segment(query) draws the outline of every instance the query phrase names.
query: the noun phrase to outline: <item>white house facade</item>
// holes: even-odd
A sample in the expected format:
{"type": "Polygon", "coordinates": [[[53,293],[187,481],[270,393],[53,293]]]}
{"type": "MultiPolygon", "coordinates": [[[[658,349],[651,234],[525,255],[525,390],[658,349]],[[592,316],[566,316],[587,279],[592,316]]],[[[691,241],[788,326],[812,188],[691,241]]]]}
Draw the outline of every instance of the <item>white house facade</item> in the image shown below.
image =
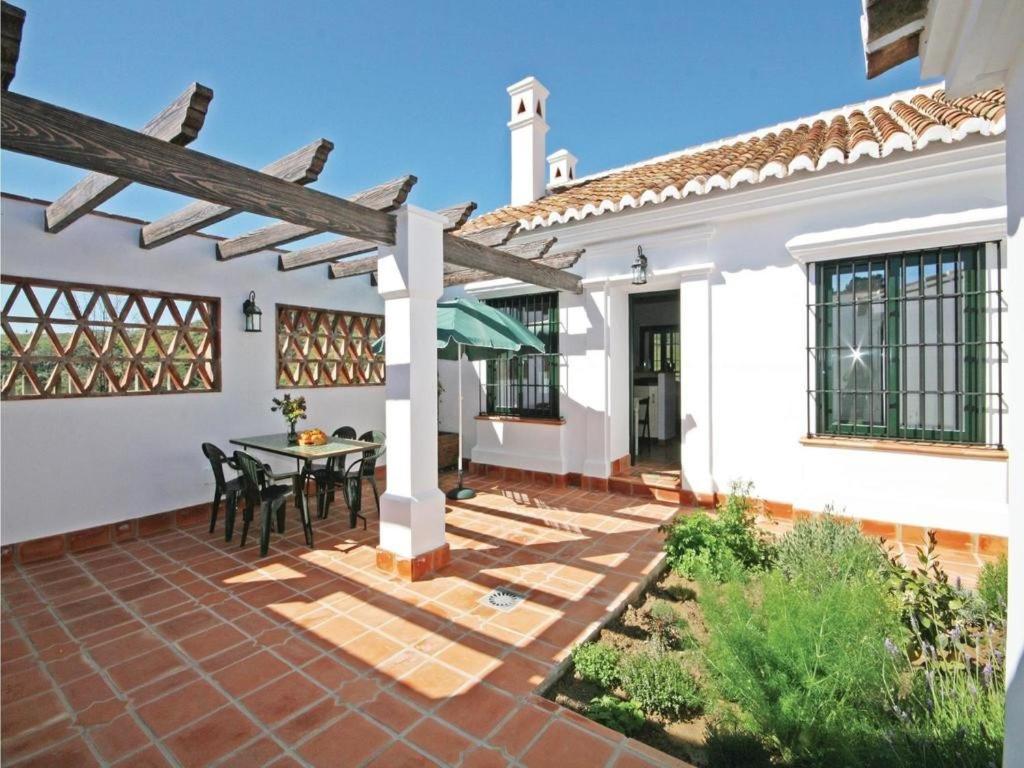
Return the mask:
{"type": "MultiPolygon", "coordinates": [[[[521,203],[470,221],[469,226],[518,221],[523,242],[558,237],[558,249],[586,249],[573,271],[583,276],[583,294],[557,293],[557,374],[524,364],[510,385],[496,365],[462,363],[470,395],[462,415],[468,452],[479,468],[518,478],[522,471],[587,487],[631,492],[624,479],[630,464],[647,461],[637,431],[675,464],[680,485],[651,491],[660,498],[707,503],[742,478],[778,512],[820,511],[829,505],[889,535],[926,527],[973,536],[974,546],[1001,546],[1009,531],[1006,435],[1014,428],[1004,393],[1012,372],[1004,350],[1014,330],[1007,287],[1003,93],[995,90],[951,105],[936,86],[855,105],[620,169],[579,178],[575,158],[565,150],[551,156],[547,192],[522,204],[522,189],[535,188],[537,143],[547,130],[535,114],[529,122],[538,127],[534,142],[525,142],[513,118],[512,187],[521,203]],[[673,317],[657,320],[678,350],[664,355],[657,371],[637,321],[643,297],[664,299],[673,317]],[[652,435],[637,413],[638,395],[661,392],[662,403],[652,435]],[[544,387],[557,382],[557,405],[537,403],[536,377],[544,387]],[[646,281],[637,285],[631,269],[639,246],[646,257],[646,281]],[[495,391],[510,387],[519,397],[519,412],[495,391]]],[[[465,294],[516,306],[510,297],[537,297],[539,291],[503,278],[464,286],[465,294]]],[[[456,364],[440,364],[446,389],[453,393],[458,373],[456,364]]],[[[442,422],[457,422],[451,397],[442,402],[442,422]]],[[[514,116],[527,79],[509,89],[514,116]]],[[[548,91],[534,87],[548,117],[548,91]]],[[[526,298],[518,300],[530,319],[537,316],[526,298]]]]}

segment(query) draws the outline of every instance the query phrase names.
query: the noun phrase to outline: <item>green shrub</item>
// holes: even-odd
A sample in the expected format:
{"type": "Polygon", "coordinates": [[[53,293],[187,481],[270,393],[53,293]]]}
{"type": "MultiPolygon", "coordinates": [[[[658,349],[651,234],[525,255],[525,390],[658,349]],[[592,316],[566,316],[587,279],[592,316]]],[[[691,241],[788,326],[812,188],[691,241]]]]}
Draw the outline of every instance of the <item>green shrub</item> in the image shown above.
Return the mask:
{"type": "Polygon", "coordinates": [[[1003,554],[995,563],[986,562],[979,576],[977,588],[977,592],[984,601],[988,610],[994,615],[1005,619],[1007,612],[1008,573],[1008,561],[1007,556],[1003,554]]]}
{"type": "Polygon", "coordinates": [[[898,599],[902,620],[911,633],[910,655],[914,661],[934,650],[942,657],[948,656],[957,644],[974,644],[982,627],[981,614],[985,612],[976,606],[972,594],[950,581],[939,560],[936,551],[937,544],[934,532],[929,531],[927,545],[916,549],[917,565],[913,568],[906,567],[895,556],[887,562],[887,582],[889,590],[898,599]]]}
{"type": "Polygon", "coordinates": [[[619,682],[620,651],[609,645],[601,642],[589,642],[578,646],[572,650],[572,659],[576,670],[583,679],[596,683],[609,690],[614,688],[619,682]]]}
{"type": "Polygon", "coordinates": [[[656,652],[631,654],[622,661],[622,690],[648,714],[656,714],[675,719],[700,709],[702,702],[700,691],[694,678],[682,665],[677,657],[669,653],[656,652]]]}
{"type": "Polygon", "coordinates": [[[692,637],[685,619],[678,614],[670,602],[663,600],[657,600],[652,604],[648,617],[648,622],[653,640],[660,649],[668,650],[682,646],[688,646],[692,644],[692,637]]]}
{"type": "Polygon", "coordinates": [[[736,728],[714,723],[708,727],[705,737],[705,757],[709,768],[772,768],[771,755],[759,737],[736,728]]]}
{"type": "Polygon", "coordinates": [[[841,520],[833,515],[831,509],[826,508],[825,514],[817,518],[798,521],[790,532],[781,538],[777,546],[776,566],[786,576],[791,579],[804,576],[814,579],[845,578],[850,575],[859,576],[867,572],[878,572],[886,563],[885,557],[877,542],[870,540],[861,533],[858,524],[841,520]]]}
{"type": "Polygon", "coordinates": [[[745,570],[766,567],[773,559],[773,549],[770,539],[756,528],[754,521],[754,503],[751,498],[752,484],[734,482],[726,500],[719,506],[717,516],[713,517],[702,511],[677,519],[667,527],[665,547],[669,564],[676,571],[689,578],[706,575],[717,581],[729,580],[745,570]]]}
{"type": "Polygon", "coordinates": [[[1002,764],[1005,709],[1003,658],[995,644],[1002,641],[1002,633],[987,630],[980,634],[983,640],[970,647],[959,642],[945,658],[927,653],[914,665],[906,655],[899,656],[894,668],[899,672],[889,680],[888,692],[891,706],[891,721],[898,727],[892,739],[892,764],[911,766],[923,765],[956,768],[985,768],[1002,764]]]}
{"type": "Polygon", "coordinates": [[[735,582],[707,590],[702,600],[709,638],[704,658],[720,697],[739,704],[739,725],[771,747],[786,763],[822,765],[860,765],[869,763],[886,707],[885,680],[893,661],[885,641],[903,643],[899,614],[879,576],[817,582],[806,579],[792,581],[776,570],[761,574],[747,589],[735,582]]]}
{"type": "Polygon", "coordinates": [[[646,721],[641,707],[634,701],[624,701],[612,695],[604,695],[591,699],[586,711],[587,717],[607,727],[629,736],[635,735],[642,729],[646,721]]]}

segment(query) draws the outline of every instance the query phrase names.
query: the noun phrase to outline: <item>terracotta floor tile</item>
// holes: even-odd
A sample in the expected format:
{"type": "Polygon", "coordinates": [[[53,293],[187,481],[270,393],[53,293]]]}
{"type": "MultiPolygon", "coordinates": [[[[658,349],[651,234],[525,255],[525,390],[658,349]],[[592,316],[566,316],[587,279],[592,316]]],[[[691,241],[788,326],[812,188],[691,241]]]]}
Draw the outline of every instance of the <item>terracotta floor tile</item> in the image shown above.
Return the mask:
{"type": "Polygon", "coordinates": [[[541,731],[552,715],[542,710],[526,705],[519,708],[489,740],[491,744],[502,747],[506,752],[514,757],[520,756],[541,731]]]}
{"type": "Polygon", "coordinates": [[[434,718],[427,718],[412,729],[406,739],[447,765],[453,765],[457,764],[462,754],[473,745],[470,741],[434,718]]]}
{"type": "Polygon", "coordinates": [[[304,760],[315,766],[327,768],[342,768],[360,765],[392,740],[388,733],[360,714],[352,712],[334,723],[305,743],[297,750],[304,760]]]}
{"type": "Polygon", "coordinates": [[[432,708],[443,700],[455,694],[469,682],[469,678],[435,662],[427,662],[400,679],[396,688],[401,694],[424,708],[432,708]]]}
{"type": "Polygon", "coordinates": [[[289,666],[267,651],[259,651],[231,665],[224,667],[212,674],[213,678],[231,695],[239,697],[280,677],[289,671],[289,666]]]}
{"type": "Polygon", "coordinates": [[[323,690],[298,672],[293,672],[263,687],[243,698],[241,702],[257,719],[270,726],[289,718],[324,695],[323,690]]]}
{"type": "Polygon", "coordinates": [[[198,608],[183,614],[176,615],[175,617],[157,625],[155,628],[158,633],[168,640],[179,640],[217,625],[221,622],[215,615],[204,609],[198,608]]]}
{"type": "Polygon", "coordinates": [[[61,743],[45,753],[34,756],[19,764],[19,768],[53,768],[57,766],[75,766],[75,768],[87,768],[100,765],[86,743],[82,738],[76,736],[61,743]]]}
{"type": "Polygon", "coordinates": [[[193,659],[201,660],[233,647],[243,642],[252,642],[247,636],[228,624],[222,624],[211,629],[205,630],[180,641],[178,646],[193,659]]]}
{"type": "Polygon", "coordinates": [[[351,711],[345,704],[330,698],[324,698],[304,711],[274,728],[275,735],[289,745],[294,745],[306,739],[312,734],[332,722],[339,719],[351,711]]]}
{"type": "Polygon", "coordinates": [[[169,768],[173,765],[156,746],[150,746],[126,757],[114,764],[115,768],[169,768]]]}
{"type": "Polygon", "coordinates": [[[104,725],[90,729],[89,736],[97,751],[104,760],[112,762],[128,754],[151,744],[149,736],[141,730],[132,717],[128,715],[121,716],[104,725]]]}
{"type": "Polygon", "coordinates": [[[199,719],[214,710],[227,703],[227,699],[206,681],[199,680],[149,703],[139,708],[138,713],[140,717],[157,736],[164,736],[177,730],[187,724],[199,719]]]}
{"type": "Polygon", "coordinates": [[[408,703],[386,692],[381,692],[376,698],[362,705],[360,711],[373,718],[378,722],[385,725],[398,732],[403,732],[416,722],[422,718],[422,713],[415,709],[408,703]]]}
{"type": "Polygon", "coordinates": [[[281,747],[268,737],[264,737],[239,750],[225,761],[218,764],[218,768],[253,768],[257,766],[263,766],[273,761],[283,753],[281,747]]]}
{"type": "Polygon", "coordinates": [[[68,717],[64,706],[55,693],[50,689],[32,696],[15,700],[8,703],[3,707],[3,716],[0,720],[0,734],[4,740],[17,736],[43,723],[55,722],[59,719],[68,717]]]}
{"type": "Polygon", "coordinates": [[[166,739],[165,743],[172,751],[181,764],[189,768],[208,765],[217,758],[234,750],[260,733],[258,727],[233,706],[228,706],[190,725],[166,739]]]}
{"type": "Polygon", "coordinates": [[[465,756],[460,768],[503,768],[512,764],[500,750],[481,747],[470,751],[465,756]]]}
{"type": "Polygon", "coordinates": [[[516,707],[516,699],[487,686],[477,684],[466,692],[451,698],[436,710],[435,716],[454,725],[481,740],[498,727],[498,724],[516,707]]]}
{"type": "Polygon", "coordinates": [[[368,764],[368,768],[430,768],[439,764],[404,744],[399,742],[383,752],[368,764]]]}
{"type": "Polygon", "coordinates": [[[523,757],[522,763],[529,768],[588,768],[595,765],[604,765],[613,752],[612,745],[587,732],[557,720],[550,724],[544,732],[523,757]]]}
{"type": "Polygon", "coordinates": [[[120,690],[126,692],[131,691],[183,666],[182,662],[177,655],[165,647],[158,647],[151,651],[130,660],[111,666],[108,671],[110,677],[120,690]]]}
{"type": "Polygon", "coordinates": [[[329,693],[336,693],[341,686],[355,677],[355,673],[346,665],[329,655],[324,655],[310,662],[302,667],[302,671],[310,677],[329,693]]]}

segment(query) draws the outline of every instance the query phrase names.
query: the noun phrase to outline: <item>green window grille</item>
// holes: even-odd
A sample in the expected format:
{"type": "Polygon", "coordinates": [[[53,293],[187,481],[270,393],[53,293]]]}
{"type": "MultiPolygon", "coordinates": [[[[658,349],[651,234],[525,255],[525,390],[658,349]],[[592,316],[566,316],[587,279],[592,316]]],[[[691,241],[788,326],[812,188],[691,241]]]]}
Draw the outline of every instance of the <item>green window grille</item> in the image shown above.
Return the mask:
{"type": "Polygon", "coordinates": [[[815,334],[808,346],[808,434],[855,436],[944,443],[1002,446],[1002,277],[998,243],[984,243],[889,254],[816,264],[814,285],[808,287],[809,334],[815,334]]]}
{"type": "Polygon", "coordinates": [[[553,292],[486,300],[488,304],[502,311],[521,322],[541,339],[545,347],[544,353],[503,356],[487,361],[480,409],[483,414],[538,418],[560,418],[560,372],[558,294],[553,292]]]}

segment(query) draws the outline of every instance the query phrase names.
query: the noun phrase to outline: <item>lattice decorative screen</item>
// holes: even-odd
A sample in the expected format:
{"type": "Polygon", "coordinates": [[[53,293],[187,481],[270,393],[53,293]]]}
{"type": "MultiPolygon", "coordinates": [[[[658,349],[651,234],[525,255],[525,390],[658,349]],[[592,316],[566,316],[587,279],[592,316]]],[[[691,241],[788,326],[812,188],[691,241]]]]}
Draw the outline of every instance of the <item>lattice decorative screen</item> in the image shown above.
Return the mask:
{"type": "Polygon", "coordinates": [[[60,398],[220,391],[219,299],[214,298],[16,277],[1,276],[2,334],[0,353],[0,373],[4,400],[60,398]]]}
{"type": "Polygon", "coordinates": [[[383,316],[362,314],[277,304],[278,388],[353,386],[383,384],[385,379],[384,356],[372,353],[371,344],[383,334],[383,316]]]}

